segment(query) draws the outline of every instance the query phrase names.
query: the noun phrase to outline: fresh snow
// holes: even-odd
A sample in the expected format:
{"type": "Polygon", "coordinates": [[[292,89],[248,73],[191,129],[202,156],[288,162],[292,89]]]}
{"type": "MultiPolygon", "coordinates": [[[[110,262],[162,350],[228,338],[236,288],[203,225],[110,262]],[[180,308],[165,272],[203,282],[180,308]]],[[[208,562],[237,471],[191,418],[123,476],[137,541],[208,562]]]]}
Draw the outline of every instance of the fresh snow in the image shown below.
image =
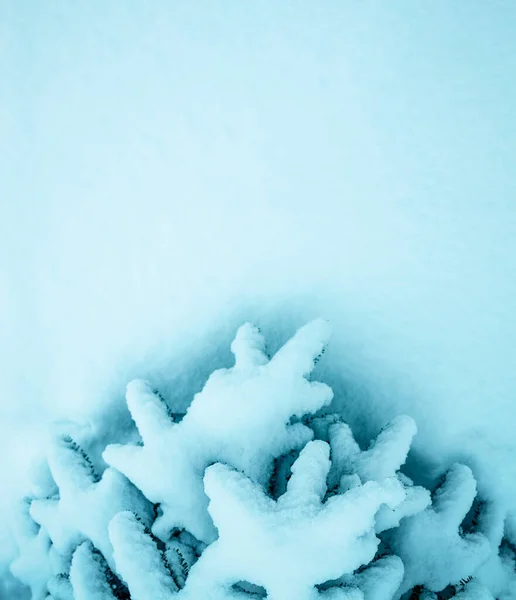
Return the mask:
{"type": "Polygon", "coordinates": [[[45,600],[47,593],[47,582],[54,574],[50,555],[51,549],[51,541],[47,532],[36,523],[29,514],[31,502],[28,498],[20,503],[13,529],[19,550],[19,556],[10,564],[11,571],[21,582],[30,587],[33,600],[45,600]]]}
{"type": "MultiPolygon", "coordinates": [[[[0,4],[0,374],[3,389],[0,404],[0,597],[16,598],[7,565],[17,553],[13,534],[17,498],[46,498],[44,475],[32,490],[28,464],[44,455],[46,430],[53,419],[78,420],[99,447],[85,447],[100,474],[105,466],[99,454],[107,444],[137,442],[123,397],[126,383],[134,378],[146,379],[164,395],[174,415],[182,414],[213,370],[229,364],[229,342],[239,324],[250,320],[261,327],[274,353],[299,326],[320,314],[333,324],[333,343],[314,376],[334,389],[334,406],[364,450],[382,426],[398,415],[410,415],[419,427],[404,469],[416,485],[434,489],[440,475],[458,461],[472,468],[479,496],[502,508],[506,540],[516,541],[516,473],[513,350],[516,338],[516,317],[511,300],[516,294],[515,130],[513,126],[516,4],[386,1],[276,4],[273,8],[255,0],[216,7],[210,2],[154,2],[30,3],[6,0],[0,4]]],[[[511,591],[512,549],[506,541],[482,569],[481,581],[511,591]]],[[[356,475],[343,475],[340,491],[360,485],[356,475]]],[[[412,484],[402,477],[407,495],[412,484]]]]}
{"type": "Polygon", "coordinates": [[[369,482],[322,502],[326,489],[326,478],[330,465],[328,445],[320,441],[312,441],[306,446],[293,466],[286,493],[275,502],[264,494],[262,489],[242,474],[223,465],[215,465],[208,468],[205,477],[206,492],[210,498],[209,511],[219,532],[219,538],[207,548],[192,570],[185,592],[189,598],[208,596],[217,585],[226,586],[242,580],[252,582],[265,588],[271,600],[307,600],[317,597],[314,586],[354,570],[373,559],[379,542],[373,532],[375,514],[383,503],[394,507],[404,501],[403,487],[395,480],[387,479],[381,483],[369,482]]]}
{"type": "Polygon", "coordinates": [[[415,515],[402,520],[399,526],[390,532],[389,544],[395,554],[401,558],[405,567],[405,575],[401,591],[407,591],[416,585],[424,585],[431,591],[442,591],[447,585],[456,583],[467,578],[489,559],[490,548],[488,539],[480,532],[462,535],[461,525],[472,505],[476,494],[476,483],[471,471],[466,465],[454,464],[448,472],[443,482],[433,495],[432,505],[415,515]]]}
{"type": "Polygon", "coordinates": [[[47,531],[57,551],[65,557],[70,557],[77,544],[84,540],[90,540],[102,553],[108,563],[112,566],[112,550],[108,535],[108,525],[113,516],[123,510],[135,510],[149,523],[151,519],[152,509],[139,490],[116,470],[107,468],[99,478],[94,468],[82,451],[68,436],[57,436],[49,446],[48,459],[52,475],[59,488],[59,496],[54,498],[34,499],[30,506],[30,516],[47,531]]]}
{"type": "Polygon", "coordinates": [[[109,446],[103,454],[105,461],[125,474],[153,503],[160,503],[162,513],[153,526],[154,533],[166,541],[168,533],[174,527],[186,529],[205,542],[213,541],[216,534],[206,510],[208,500],[203,491],[203,475],[207,466],[216,461],[226,462],[243,471],[263,485],[271,475],[273,459],[294,449],[301,449],[313,435],[312,431],[300,422],[289,424],[290,418],[313,413],[331,402],[333,395],[328,385],[304,379],[314,367],[314,361],[323,351],[329,336],[329,325],[320,319],[304,327],[268,361],[264,339],[257,329],[245,324],[240,328],[231,347],[235,357],[235,367],[214,371],[202,391],[196,395],[184,418],[178,423],[173,422],[164,403],[145,382],[133,381],[127,388],[128,405],[143,440],[143,446],[109,446]]]}
{"type": "Polygon", "coordinates": [[[70,581],[73,588],[74,600],[116,600],[114,593],[106,575],[107,565],[103,557],[98,550],[95,549],[90,542],[83,542],[74,552],[71,564],[70,573],[70,581]]]}
{"type": "MultiPolygon", "coordinates": [[[[451,589],[457,597],[513,599],[515,573],[514,524],[507,505],[477,493],[477,484],[470,466],[453,463],[431,495],[403,472],[417,428],[413,418],[401,415],[388,422],[364,450],[340,415],[330,411],[332,388],[312,379],[312,371],[327,347],[330,331],[327,321],[319,319],[306,324],[269,359],[262,333],[248,323],[240,327],[231,346],[235,366],[214,371],[182,416],[171,411],[164,397],[148,383],[137,379],[127,385],[126,400],[142,441],[135,444],[109,445],[103,454],[107,464],[100,472],[84,449],[62,430],[66,427],[80,437],[82,429],[72,423],[57,425],[44,457],[33,470],[32,494],[20,503],[15,530],[19,556],[10,564],[11,573],[30,589],[32,600],[115,600],[130,595],[133,600],[195,600],[200,597],[221,600],[267,597],[271,600],[400,600],[404,594],[428,600],[451,589]]],[[[88,440],[86,446],[97,452],[100,440],[88,440]]]]}

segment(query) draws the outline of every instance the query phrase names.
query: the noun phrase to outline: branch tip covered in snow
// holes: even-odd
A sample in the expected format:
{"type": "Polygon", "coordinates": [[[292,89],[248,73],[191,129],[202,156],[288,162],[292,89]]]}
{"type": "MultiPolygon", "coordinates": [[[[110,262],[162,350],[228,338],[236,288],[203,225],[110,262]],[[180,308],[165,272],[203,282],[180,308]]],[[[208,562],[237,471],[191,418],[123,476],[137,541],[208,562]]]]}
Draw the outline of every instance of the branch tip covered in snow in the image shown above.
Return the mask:
{"type": "Polygon", "coordinates": [[[417,430],[414,420],[405,414],[390,420],[363,451],[342,415],[329,412],[333,393],[326,384],[308,379],[329,340],[329,324],[320,318],[304,326],[269,359],[263,334],[249,322],[240,327],[231,345],[235,366],[213,372],[180,421],[172,414],[164,398],[147,381],[136,379],[127,384],[126,401],[142,441],[131,444],[110,444],[102,455],[109,467],[97,471],[85,451],[99,448],[89,428],[61,422],[38,469],[29,497],[22,501],[13,523],[19,553],[10,566],[12,573],[30,589],[32,600],[259,600],[402,600],[444,600],[453,597],[468,600],[516,600],[516,519],[501,502],[477,495],[477,484],[469,466],[453,464],[433,494],[401,472],[417,430]]]}

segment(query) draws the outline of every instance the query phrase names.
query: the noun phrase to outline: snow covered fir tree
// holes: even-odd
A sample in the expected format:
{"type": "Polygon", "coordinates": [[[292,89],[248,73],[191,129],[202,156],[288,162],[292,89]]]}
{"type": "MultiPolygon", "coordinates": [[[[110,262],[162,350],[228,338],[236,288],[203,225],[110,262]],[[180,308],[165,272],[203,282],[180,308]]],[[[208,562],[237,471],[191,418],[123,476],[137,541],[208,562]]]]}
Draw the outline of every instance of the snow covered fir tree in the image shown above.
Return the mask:
{"type": "Polygon", "coordinates": [[[56,434],[29,496],[22,501],[13,527],[19,551],[9,570],[21,586],[4,581],[3,597],[39,600],[246,600],[264,598],[272,600],[434,600],[455,597],[461,600],[516,600],[516,529],[504,506],[478,495],[473,471],[467,466],[453,463],[433,492],[417,485],[402,471],[417,427],[410,416],[399,416],[387,424],[364,450],[340,415],[331,412],[332,389],[309,378],[329,339],[329,325],[318,319],[302,328],[270,359],[260,330],[248,324],[240,328],[231,346],[235,366],[213,372],[184,415],[174,413],[159,392],[140,379],[127,385],[127,404],[135,425],[132,443],[109,445],[95,458],[87,455],[99,440],[74,440],[73,429],[56,434]]]}

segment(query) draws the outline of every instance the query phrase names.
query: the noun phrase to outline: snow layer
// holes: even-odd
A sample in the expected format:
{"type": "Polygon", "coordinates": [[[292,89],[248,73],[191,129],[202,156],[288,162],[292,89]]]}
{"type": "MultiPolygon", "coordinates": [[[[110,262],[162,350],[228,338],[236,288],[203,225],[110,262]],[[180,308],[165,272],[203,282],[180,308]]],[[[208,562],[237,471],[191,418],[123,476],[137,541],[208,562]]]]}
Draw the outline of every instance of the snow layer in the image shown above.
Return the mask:
{"type": "Polygon", "coordinates": [[[143,446],[110,445],[103,454],[105,461],[125,474],[153,503],[159,503],[162,513],[153,526],[153,532],[166,542],[174,528],[186,529],[203,542],[211,542],[217,535],[207,512],[208,500],[204,493],[203,478],[206,467],[218,461],[234,466],[262,485],[266,485],[271,474],[274,459],[295,449],[300,450],[313,436],[312,431],[300,422],[291,424],[290,419],[314,413],[331,402],[334,394],[326,384],[307,380],[316,360],[324,350],[330,334],[329,325],[320,319],[304,326],[269,360],[266,354],[264,338],[255,327],[247,324],[239,328],[231,347],[235,357],[235,367],[215,371],[207,381],[202,391],[195,396],[184,417],[179,423],[174,423],[163,400],[159,398],[148,383],[136,380],[127,385],[127,403],[143,440],[143,446]]]}
{"type": "Polygon", "coordinates": [[[292,466],[292,474],[284,494],[276,501],[265,494],[261,486],[236,470],[219,463],[208,468],[204,480],[210,502],[209,509],[219,533],[219,538],[205,549],[198,560],[189,562],[187,580],[177,585],[177,571],[170,563],[171,550],[179,550],[182,557],[188,557],[188,545],[180,537],[164,552],[137,516],[130,512],[122,512],[114,517],[109,528],[117,570],[127,584],[132,597],[136,600],[161,600],[207,598],[214,600],[227,600],[254,597],[252,590],[258,586],[266,590],[271,600],[308,599],[388,600],[394,596],[403,578],[403,565],[399,557],[391,556],[380,559],[360,573],[353,575],[353,571],[373,558],[379,541],[374,534],[374,520],[379,507],[386,503],[393,508],[402,502],[405,494],[403,486],[392,476],[379,483],[371,481],[323,501],[327,490],[326,478],[330,468],[329,447],[324,441],[313,441],[308,443],[292,466]],[[318,592],[315,584],[324,584],[318,592]]]}
{"type": "Polygon", "coordinates": [[[20,555],[10,564],[11,573],[24,584],[30,587],[32,600],[42,600],[46,597],[47,587],[47,581],[53,576],[52,562],[50,553],[51,549],[51,541],[46,531],[37,524],[31,517],[29,513],[31,502],[27,497],[20,505],[16,515],[16,521],[13,528],[20,555]]]}
{"type": "Polygon", "coordinates": [[[65,557],[70,557],[77,544],[85,540],[90,540],[102,553],[108,563],[112,565],[112,550],[108,535],[108,525],[114,515],[123,510],[134,510],[149,524],[153,513],[152,508],[138,489],[133,486],[123,475],[111,468],[106,469],[100,477],[95,473],[95,469],[84,453],[70,437],[57,436],[50,445],[48,456],[49,464],[52,475],[59,489],[59,497],[32,500],[30,507],[30,515],[38,523],[44,527],[58,552],[65,557]]]}
{"type": "Polygon", "coordinates": [[[75,551],[73,557],[70,572],[70,581],[73,588],[74,600],[116,600],[115,596],[107,577],[107,571],[108,567],[102,555],[94,548],[90,542],[83,542],[75,551]]]}
{"type": "Polygon", "coordinates": [[[381,505],[386,504],[393,508],[401,503],[405,497],[403,488],[395,478],[386,479],[379,483],[371,481],[322,502],[326,492],[326,478],[330,468],[329,447],[324,441],[314,441],[308,443],[293,466],[286,493],[275,502],[264,493],[263,489],[244,475],[221,464],[211,466],[206,470],[205,481],[206,492],[210,498],[209,510],[219,533],[218,539],[206,549],[197,563],[193,566],[184,592],[187,598],[210,597],[219,587],[226,588],[242,580],[266,588],[269,600],[308,600],[318,597],[314,586],[353,571],[374,558],[379,541],[374,534],[374,518],[381,505]]]}
{"type": "Polygon", "coordinates": [[[115,560],[117,569],[127,584],[133,600],[148,600],[152,597],[156,600],[168,600],[174,596],[178,589],[165,563],[164,558],[156,543],[150,536],[144,525],[131,512],[122,512],[115,516],[110,525],[109,530],[110,538],[115,549],[115,560]]]}
{"type": "Polygon", "coordinates": [[[28,499],[21,504],[16,532],[20,554],[10,568],[30,589],[35,600],[76,598],[113,600],[129,591],[134,600],[194,600],[200,597],[222,600],[261,596],[260,589],[272,600],[346,600],[389,599],[422,594],[430,600],[433,592],[447,592],[451,587],[463,595],[512,600],[515,570],[514,523],[502,501],[477,494],[476,480],[470,468],[457,462],[445,473],[432,496],[401,471],[417,428],[410,416],[400,416],[387,423],[363,451],[339,414],[324,414],[333,392],[327,385],[307,379],[324,350],[329,334],[328,323],[318,319],[304,326],[269,359],[260,330],[247,324],[240,328],[231,347],[235,357],[234,367],[214,371],[179,422],[160,394],[138,379],[128,384],[127,401],[143,440],[139,445],[110,445],[103,455],[122,469],[160,506],[151,507],[136,487],[110,465],[99,475],[85,451],[67,434],[54,435],[44,463],[37,469],[33,490],[52,497],[28,499]],[[150,534],[151,522],[161,541],[150,534]],[[199,542],[192,533],[205,534],[199,542]]]}
{"type": "Polygon", "coordinates": [[[405,486],[405,497],[402,503],[393,509],[386,505],[382,506],[376,517],[375,530],[379,533],[393,527],[397,526],[402,518],[419,513],[430,503],[430,495],[425,488],[413,485],[412,481],[399,471],[405,462],[414,436],[417,430],[414,420],[407,416],[398,416],[386,425],[375,439],[371,441],[368,448],[363,451],[355,440],[350,427],[340,419],[338,415],[326,415],[312,420],[310,423],[316,435],[330,441],[332,463],[328,478],[329,487],[342,492],[363,482],[370,481],[381,481],[388,477],[398,477],[405,486]]]}
{"type": "Polygon", "coordinates": [[[404,574],[404,569],[402,561],[396,556],[388,556],[377,560],[366,569],[355,575],[348,575],[340,578],[340,580],[346,587],[350,586],[353,589],[358,589],[363,595],[364,600],[390,600],[396,596],[404,574]]]}
{"type": "MultiPolygon", "coordinates": [[[[515,485],[513,350],[516,338],[516,317],[510,300],[516,296],[514,169],[516,154],[513,108],[516,104],[515,3],[416,3],[411,0],[280,4],[228,2],[222,10],[209,2],[153,2],[31,3],[30,12],[17,0],[7,0],[0,5],[0,155],[0,212],[1,426],[2,480],[0,537],[7,534],[7,502],[27,488],[22,475],[31,457],[40,452],[44,422],[63,415],[84,419],[106,433],[98,409],[112,398],[122,407],[123,385],[134,376],[148,378],[184,400],[199,390],[204,375],[224,362],[220,352],[240,322],[257,322],[276,348],[302,323],[321,313],[332,321],[336,339],[320,379],[328,381],[361,442],[367,442],[379,426],[397,414],[411,414],[420,426],[415,449],[437,473],[457,459],[474,466],[480,487],[492,489],[514,509],[515,485]]],[[[112,409],[121,425],[129,421],[122,408],[112,409]]],[[[2,539],[1,553],[10,553],[9,541],[2,539]]]]}
{"type": "Polygon", "coordinates": [[[476,483],[471,471],[467,466],[455,464],[449,470],[442,484],[433,495],[431,506],[414,516],[403,519],[398,527],[392,530],[389,538],[389,544],[395,554],[402,559],[405,569],[404,581],[401,587],[402,592],[408,591],[417,585],[423,585],[431,591],[441,591],[448,585],[459,584],[461,580],[466,579],[488,560],[491,550],[487,537],[477,532],[462,535],[461,524],[472,506],[476,493],[476,483]]]}

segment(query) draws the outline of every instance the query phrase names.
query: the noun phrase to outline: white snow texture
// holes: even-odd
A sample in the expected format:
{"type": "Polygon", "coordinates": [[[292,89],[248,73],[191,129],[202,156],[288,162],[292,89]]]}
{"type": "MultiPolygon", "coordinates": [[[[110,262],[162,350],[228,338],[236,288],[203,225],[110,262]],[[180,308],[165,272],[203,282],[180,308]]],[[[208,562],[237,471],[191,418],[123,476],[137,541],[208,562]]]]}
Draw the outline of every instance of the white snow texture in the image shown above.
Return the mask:
{"type": "MultiPolygon", "coordinates": [[[[412,599],[515,600],[516,562],[513,516],[503,504],[479,496],[471,467],[453,463],[432,494],[402,472],[417,426],[409,416],[399,416],[387,424],[364,450],[357,443],[349,426],[328,409],[334,394],[328,386],[310,378],[329,341],[329,323],[320,319],[305,325],[270,358],[260,330],[246,323],[238,331],[232,346],[235,366],[213,372],[182,418],[171,412],[165,399],[147,383],[136,379],[127,386],[127,403],[142,441],[108,446],[102,454],[108,466],[95,466],[84,449],[69,436],[56,433],[47,453],[49,471],[42,469],[31,496],[22,500],[14,528],[19,551],[10,569],[34,600],[242,600],[264,597],[275,600],[397,600],[407,593],[412,599]]],[[[94,449],[94,439],[84,444],[94,449]]]]}

